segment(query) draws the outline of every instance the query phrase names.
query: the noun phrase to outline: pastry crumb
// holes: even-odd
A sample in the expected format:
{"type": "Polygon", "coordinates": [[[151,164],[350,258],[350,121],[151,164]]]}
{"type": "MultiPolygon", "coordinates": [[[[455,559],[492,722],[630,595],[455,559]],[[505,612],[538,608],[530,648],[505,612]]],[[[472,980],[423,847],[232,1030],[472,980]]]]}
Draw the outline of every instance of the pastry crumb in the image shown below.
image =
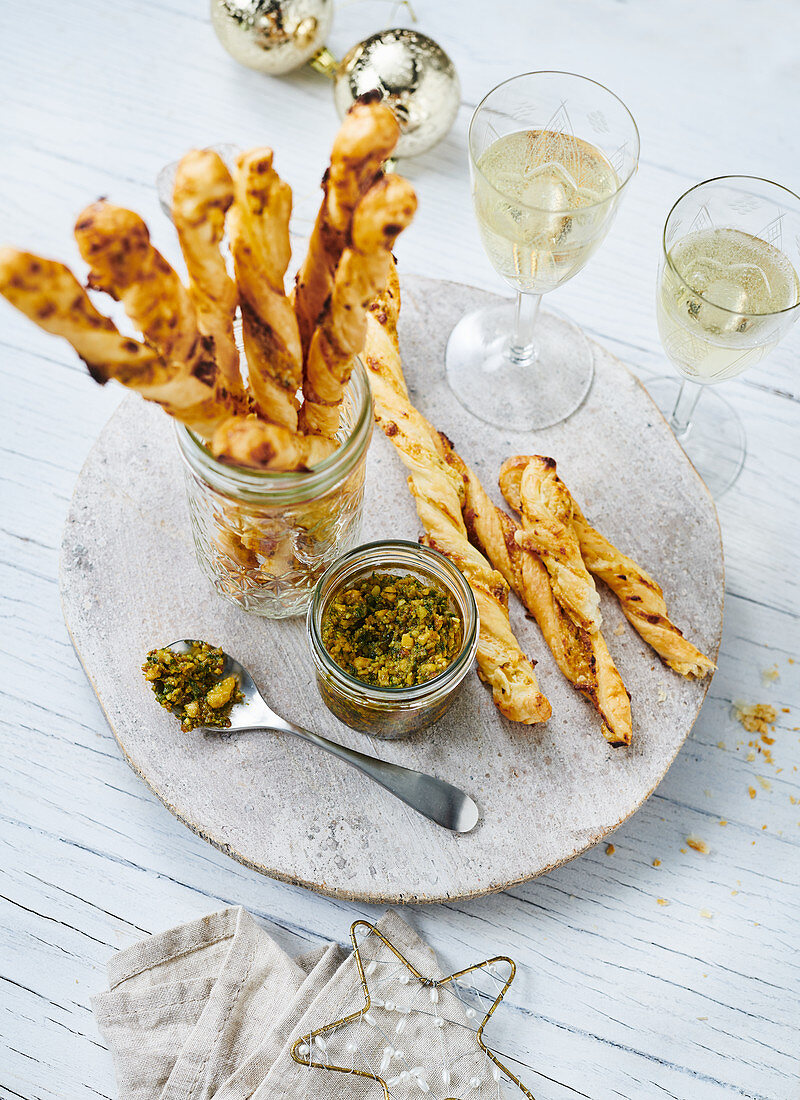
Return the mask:
{"type": "Polygon", "coordinates": [[[654,858],[652,862],[652,867],[657,867],[661,866],[661,860],[657,858],[654,858]]]}
{"type": "Polygon", "coordinates": [[[727,826],[728,822],[726,819],[720,819],[719,821],[719,825],[722,826],[727,826]]]}
{"type": "Polygon", "coordinates": [[[754,787],[750,786],[746,789],[748,789],[748,793],[750,798],[753,799],[756,797],[756,791],[754,787]]]}
{"type": "Polygon", "coordinates": [[[614,845],[610,842],[605,849],[605,855],[610,856],[614,854],[616,850],[614,845]]]}
{"type": "Polygon", "coordinates": [[[726,743],[721,740],[717,742],[717,747],[724,750],[726,747],[726,743]]]}
{"type": "Polygon", "coordinates": [[[661,703],[665,702],[668,698],[668,694],[663,683],[659,682],[657,685],[657,701],[661,703]]]}
{"type": "Polygon", "coordinates": [[[747,704],[736,701],[733,705],[734,716],[747,731],[753,733],[766,733],[774,726],[777,716],[775,708],[769,704],[760,703],[754,704],[747,704]]]}
{"type": "Polygon", "coordinates": [[[699,912],[701,917],[705,919],[713,919],[713,912],[706,908],[702,908],[699,912]]]}
{"type": "Polygon", "coordinates": [[[619,623],[613,632],[615,636],[620,636],[624,634],[625,628],[623,623],[619,623]]]}
{"type": "Polygon", "coordinates": [[[668,900],[664,898],[658,898],[657,900],[657,904],[661,906],[667,906],[670,904],[668,900]]]}
{"type": "Polygon", "coordinates": [[[755,761],[756,755],[753,750],[749,750],[747,754],[746,753],[746,758],[747,762],[751,762],[755,761]]]}
{"type": "Polygon", "coordinates": [[[702,854],[708,854],[709,848],[706,842],[697,836],[691,835],[686,838],[686,843],[694,850],[702,854]]]}
{"type": "Polygon", "coordinates": [[[765,790],[771,790],[771,782],[767,778],[760,776],[755,776],[760,786],[765,790]]]}
{"type": "Polygon", "coordinates": [[[762,682],[765,686],[779,679],[780,675],[777,664],[774,664],[766,669],[762,670],[761,675],[762,682]]]}

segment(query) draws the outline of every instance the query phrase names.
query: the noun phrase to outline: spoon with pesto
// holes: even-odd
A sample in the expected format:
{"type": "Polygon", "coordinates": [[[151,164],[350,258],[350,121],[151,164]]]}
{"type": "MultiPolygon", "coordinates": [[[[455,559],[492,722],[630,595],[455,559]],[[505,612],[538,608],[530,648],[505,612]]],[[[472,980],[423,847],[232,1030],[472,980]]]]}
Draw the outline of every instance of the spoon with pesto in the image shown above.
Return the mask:
{"type": "Polygon", "coordinates": [[[160,704],[175,715],[184,731],[225,729],[230,732],[259,731],[293,734],[313,744],[356,768],[419,813],[445,828],[458,833],[468,832],[478,823],[479,811],[474,801],[461,790],[444,781],[346,747],[314,733],[282,718],[269,708],[257,688],[249,671],[227,653],[202,641],[184,639],[149,653],[142,669],[160,704]]]}

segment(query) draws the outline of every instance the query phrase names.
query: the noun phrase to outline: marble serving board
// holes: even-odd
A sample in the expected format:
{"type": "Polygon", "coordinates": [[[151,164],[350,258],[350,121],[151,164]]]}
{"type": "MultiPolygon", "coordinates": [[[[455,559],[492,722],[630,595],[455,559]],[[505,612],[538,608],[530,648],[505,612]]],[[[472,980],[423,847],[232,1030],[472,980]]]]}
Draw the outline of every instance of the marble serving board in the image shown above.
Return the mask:
{"type": "MultiPolygon", "coordinates": [[[[210,843],[257,871],[340,898],[380,903],[441,901],[487,894],[542,874],[598,842],[636,810],[656,787],[691,729],[707,691],[707,682],[688,682],[666,668],[627,624],[611,594],[601,591],[605,637],[633,699],[634,739],[630,748],[613,749],[604,741],[596,714],[562,677],[535,626],[512,596],[511,621],[524,650],[536,660],[540,684],[552,702],[553,716],[545,726],[524,727],[504,720],[474,673],[454,706],[436,726],[405,741],[383,743],[347,729],[328,712],[317,693],[303,618],[274,622],[247,614],[218,597],[195,563],[182,475],[171,423],[161,410],[131,396],[104,428],[78,479],[62,546],[61,587],[65,617],[79,656],[127,761],[175,816],[210,843]],[[472,794],[481,808],[481,821],[471,833],[457,836],[437,827],[344,764],[292,737],[270,734],[182,734],[174,719],[158,707],[139,670],[147,650],[183,636],[203,638],[220,645],[249,667],[271,706],[283,716],[356,748],[447,779],[472,794]]],[[[717,654],[723,623],[723,556],[715,505],[642,386],[617,359],[595,344],[595,382],[582,407],[564,424],[536,433],[501,432],[476,420],[457,403],[444,380],[443,355],[448,333],[464,312],[492,301],[494,295],[458,284],[417,277],[404,279],[401,345],[411,397],[426,416],[450,437],[500,504],[497,476],[502,459],[521,452],[550,454],[590,520],[660,581],[674,620],[707,654],[717,654]]],[[[377,430],[369,452],[363,540],[418,537],[421,530],[402,467],[389,441],[377,430]]]]}

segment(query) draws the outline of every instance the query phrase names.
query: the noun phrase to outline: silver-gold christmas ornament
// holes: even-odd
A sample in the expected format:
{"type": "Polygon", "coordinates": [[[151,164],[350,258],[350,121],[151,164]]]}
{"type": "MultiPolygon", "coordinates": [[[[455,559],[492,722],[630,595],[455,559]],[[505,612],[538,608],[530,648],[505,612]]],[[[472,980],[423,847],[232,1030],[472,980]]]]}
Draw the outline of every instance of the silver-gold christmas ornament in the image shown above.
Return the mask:
{"type": "Polygon", "coordinates": [[[304,64],[322,47],[331,25],[333,10],[333,0],[211,0],[211,22],[221,43],[234,59],[247,67],[272,75],[286,74],[304,64]]]}
{"type": "Polygon", "coordinates": [[[432,147],[447,134],[456,116],[460,100],[460,83],[452,61],[442,48],[429,37],[409,28],[395,28],[381,31],[360,42],[347,53],[333,74],[335,105],[341,118],[360,95],[377,89],[398,118],[402,133],[395,155],[399,157],[417,155],[432,147]]]}

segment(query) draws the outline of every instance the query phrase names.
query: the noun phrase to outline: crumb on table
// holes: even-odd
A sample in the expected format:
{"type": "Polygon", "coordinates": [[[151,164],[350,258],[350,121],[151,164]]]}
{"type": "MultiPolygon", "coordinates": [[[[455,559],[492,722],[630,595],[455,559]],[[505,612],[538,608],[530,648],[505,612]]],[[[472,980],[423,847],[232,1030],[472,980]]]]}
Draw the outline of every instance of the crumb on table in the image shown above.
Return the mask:
{"type": "Polygon", "coordinates": [[[768,733],[770,729],[775,724],[777,717],[776,709],[769,704],[760,703],[754,704],[737,703],[733,705],[735,717],[748,732],[768,733]]]}

